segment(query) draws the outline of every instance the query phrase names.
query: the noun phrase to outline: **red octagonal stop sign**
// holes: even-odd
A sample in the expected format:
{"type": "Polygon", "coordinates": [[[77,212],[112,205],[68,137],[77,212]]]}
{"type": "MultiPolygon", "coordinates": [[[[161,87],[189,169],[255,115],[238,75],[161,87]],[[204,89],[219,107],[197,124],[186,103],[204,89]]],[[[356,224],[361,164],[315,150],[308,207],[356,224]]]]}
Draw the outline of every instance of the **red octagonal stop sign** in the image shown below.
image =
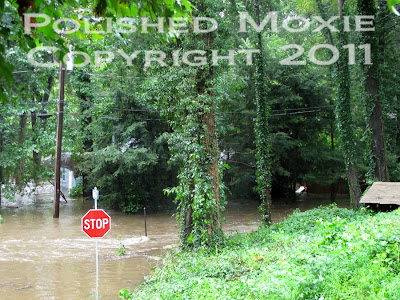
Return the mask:
{"type": "Polygon", "coordinates": [[[88,236],[92,238],[101,238],[105,236],[111,228],[111,218],[104,210],[100,209],[90,209],[82,218],[82,231],[88,236]]]}

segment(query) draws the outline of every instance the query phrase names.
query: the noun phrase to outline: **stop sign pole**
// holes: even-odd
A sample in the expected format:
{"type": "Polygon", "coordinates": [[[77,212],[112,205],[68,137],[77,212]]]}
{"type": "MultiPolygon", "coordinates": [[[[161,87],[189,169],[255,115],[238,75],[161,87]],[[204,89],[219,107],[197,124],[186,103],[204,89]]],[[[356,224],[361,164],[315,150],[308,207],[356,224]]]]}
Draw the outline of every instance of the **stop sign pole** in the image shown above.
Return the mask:
{"type": "Polygon", "coordinates": [[[95,238],[95,246],[96,268],[96,299],[98,299],[98,283],[99,275],[98,252],[98,238],[101,238],[105,236],[111,228],[111,219],[109,215],[105,211],[101,209],[97,209],[97,201],[99,197],[99,192],[96,187],[92,191],[92,196],[94,200],[95,208],[88,211],[82,218],[82,230],[87,236],[91,238],[95,238]]]}

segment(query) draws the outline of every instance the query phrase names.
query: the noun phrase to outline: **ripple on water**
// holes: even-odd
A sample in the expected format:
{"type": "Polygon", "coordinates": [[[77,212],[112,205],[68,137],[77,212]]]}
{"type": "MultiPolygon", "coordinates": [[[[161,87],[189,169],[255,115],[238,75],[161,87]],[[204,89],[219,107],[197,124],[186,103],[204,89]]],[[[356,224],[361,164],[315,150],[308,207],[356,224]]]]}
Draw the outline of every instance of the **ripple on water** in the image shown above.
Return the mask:
{"type": "MultiPolygon", "coordinates": [[[[0,227],[0,278],[6,278],[11,282],[18,282],[18,286],[0,286],[0,300],[29,299],[67,299],[72,300],[91,299],[95,282],[95,273],[94,240],[87,237],[81,230],[81,218],[92,206],[94,202],[68,199],[68,203],[62,203],[60,210],[60,219],[52,220],[52,194],[35,196],[34,199],[19,202],[20,209],[5,211],[4,216],[5,222],[0,227]],[[16,280],[28,274],[29,280],[16,280]]],[[[151,273],[151,269],[160,263],[165,252],[179,242],[178,235],[179,230],[170,212],[147,215],[148,237],[143,237],[144,231],[143,216],[127,216],[118,212],[108,211],[112,219],[112,230],[102,239],[98,239],[100,272],[99,286],[102,299],[117,299],[118,290],[126,288],[132,289],[143,281],[145,277],[151,273]],[[125,245],[126,255],[116,256],[120,244],[125,245]]],[[[251,230],[259,219],[255,204],[232,213],[228,211],[224,213],[227,219],[225,229],[242,232],[251,230]],[[249,225],[250,220],[256,222],[249,225]]]]}

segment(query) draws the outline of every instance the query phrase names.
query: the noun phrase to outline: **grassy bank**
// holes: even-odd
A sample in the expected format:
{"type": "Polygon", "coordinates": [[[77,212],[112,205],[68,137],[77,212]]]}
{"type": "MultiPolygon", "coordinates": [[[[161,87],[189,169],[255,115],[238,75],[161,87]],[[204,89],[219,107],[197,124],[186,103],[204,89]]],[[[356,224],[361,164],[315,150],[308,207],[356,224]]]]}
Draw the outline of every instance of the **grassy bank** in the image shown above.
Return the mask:
{"type": "Polygon", "coordinates": [[[235,236],[227,239],[225,246],[210,253],[205,252],[187,253],[169,253],[165,260],[165,267],[156,269],[154,274],[132,294],[126,290],[120,292],[124,299],[284,299],[400,299],[400,264],[399,260],[400,230],[400,211],[372,215],[365,212],[356,212],[335,207],[317,208],[303,213],[296,212],[286,220],[269,228],[263,228],[251,234],[235,236]]]}

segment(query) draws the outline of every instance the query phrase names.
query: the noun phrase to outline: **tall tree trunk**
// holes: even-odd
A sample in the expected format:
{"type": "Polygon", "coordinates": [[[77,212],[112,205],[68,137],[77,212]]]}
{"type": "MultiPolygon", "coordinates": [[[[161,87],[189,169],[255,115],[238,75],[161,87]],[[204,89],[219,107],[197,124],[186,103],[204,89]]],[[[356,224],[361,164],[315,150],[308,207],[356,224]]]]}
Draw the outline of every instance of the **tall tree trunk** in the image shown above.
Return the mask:
{"type": "MultiPolygon", "coordinates": [[[[38,142],[37,133],[38,135],[37,120],[37,116],[36,112],[31,112],[31,125],[33,133],[32,141],[36,146],[38,142]]],[[[40,154],[37,150],[33,150],[32,154],[33,156],[33,161],[35,168],[39,168],[40,166],[41,158],[40,154]]]]}
{"type": "MultiPolygon", "coordinates": [[[[92,123],[92,119],[90,110],[92,105],[92,97],[90,93],[90,85],[91,81],[90,79],[90,75],[86,74],[80,74],[78,78],[81,83],[81,87],[77,93],[77,95],[81,101],[81,114],[83,115],[82,122],[82,133],[84,137],[83,144],[83,150],[85,153],[93,151],[93,140],[90,133],[88,129],[90,124],[92,123]]],[[[82,181],[82,187],[84,197],[89,197],[91,194],[90,185],[87,172],[84,170],[81,171],[82,181]]]]}
{"type": "MultiPolygon", "coordinates": [[[[330,138],[331,148],[332,152],[335,152],[334,134],[335,130],[334,128],[335,122],[335,118],[334,113],[331,114],[330,131],[330,138]]],[[[327,19],[327,15],[324,8],[321,0],[316,0],[318,8],[319,14],[325,21],[327,19]]],[[[332,182],[331,185],[330,200],[332,204],[335,200],[337,192],[337,182],[332,182]]],[[[327,37],[329,44],[334,45],[334,41],[332,33],[329,28],[324,28],[323,30],[327,37]]],[[[334,82],[333,77],[332,69],[331,67],[329,72],[330,74],[331,82],[334,82]]],[[[329,104],[333,106],[333,102],[331,98],[329,104]]],[[[341,1],[337,4],[341,7],[342,3],[341,1]]],[[[342,14],[341,9],[340,10],[340,14],[342,14]]],[[[334,172],[334,170],[332,170],[332,175],[334,172]]]]}
{"type": "Polygon", "coordinates": [[[382,18],[382,13],[377,14],[376,8],[374,0],[358,0],[357,2],[360,15],[370,15],[375,16],[376,23],[375,27],[375,31],[366,31],[362,32],[362,39],[365,44],[371,44],[371,55],[372,65],[364,65],[365,75],[365,88],[367,96],[366,102],[367,110],[369,114],[369,120],[368,125],[371,132],[371,147],[373,163],[373,169],[374,179],[377,181],[388,181],[388,171],[386,157],[383,125],[382,118],[382,109],[380,93],[380,88],[381,84],[379,79],[380,75],[380,67],[383,63],[384,45],[384,38],[385,30],[382,30],[384,24],[382,18]]]}
{"type": "MultiPolygon", "coordinates": [[[[196,101],[198,105],[194,111],[186,112],[193,115],[196,125],[192,124],[196,129],[191,128],[189,140],[195,141],[195,147],[191,148],[188,154],[188,165],[190,176],[186,180],[191,182],[180,183],[180,185],[185,185],[185,189],[189,189],[189,194],[180,207],[183,223],[181,235],[181,240],[184,247],[189,246],[206,245],[211,246],[219,242],[219,238],[222,234],[220,219],[220,180],[218,160],[219,154],[216,127],[214,98],[211,91],[213,75],[213,66],[210,64],[198,69],[196,75],[196,101]],[[198,161],[193,162],[189,157],[194,154],[190,151],[197,152],[198,161]],[[211,187],[207,186],[210,182],[211,187]]],[[[208,57],[208,61],[211,61],[211,49],[213,49],[213,33],[202,34],[199,45],[204,48],[208,57]]],[[[195,1],[199,16],[207,16],[204,2],[200,1],[195,1]]]]}
{"type": "MultiPolygon", "coordinates": [[[[183,234],[184,232],[183,241],[184,245],[186,245],[190,244],[188,240],[191,235],[193,228],[193,220],[192,216],[193,212],[192,205],[189,205],[183,209],[185,210],[184,214],[184,219],[183,234]]],[[[193,202],[191,201],[187,202],[190,204],[193,202]]]]}
{"type": "MultiPolygon", "coordinates": [[[[22,154],[23,152],[23,148],[25,143],[26,135],[27,116],[25,112],[24,114],[20,116],[19,126],[18,143],[18,144],[22,154]]],[[[23,175],[25,171],[25,158],[23,155],[19,160],[17,167],[15,178],[15,183],[16,181],[17,186],[21,186],[23,183],[23,175]]]]}
{"type": "Polygon", "coordinates": [[[207,172],[210,177],[212,181],[213,195],[213,202],[215,202],[215,205],[213,205],[210,213],[209,220],[213,220],[208,227],[208,232],[210,236],[216,230],[220,230],[220,207],[219,174],[218,155],[219,151],[216,131],[215,116],[215,111],[213,105],[211,105],[210,110],[203,115],[203,122],[206,128],[205,137],[205,150],[207,154],[212,158],[209,164],[207,172]]]}
{"type": "MultiPolygon", "coordinates": [[[[270,148],[269,129],[268,118],[269,112],[267,104],[267,95],[265,87],[265,80],[264,59],[262,35],[260,31],[257,35],[257,47],[260,51],[256,58],[255,86],[256,94],[256,104],[257,108],[255,125],[256,143],[257,175],[257,180],[261,203],[260,207],[263,214],[263,220],[268,224],[272,223],[271,210],[271,183],[270,148]]],[[[255,0],[254,3],[256,23],[260,24],[260,10],[258,0],[255,0]]]]}
{"type": "MultiPolygon", "coordinates": [[[[38,139],[40,130],[39,127],[40,125],[43,130],[45,130],[47,126],[47,106],[51,91],[54,84],[54,78],[51,74],[47,80],[47,86],[45,90],[44,94],[40,101],[43,106],[39,115],[42,114],[41,120],[39,125],[38,122],[38,117],[36,111],[31,111],[31,126],[33,134],[32,135],[32,141],[34,145],[38,145],[38,139]]],[[[39,179],[38,177],[41,164],[41,149],[37,148],[32,151],[33,162],[34,166],[33,175],[35,182],[39,179]]],[[[37,100],[40,96],[36,93],[35,93],[37,100]]],[[[35,96],[31,101],[35,102],[35,96]]],[[[34,88],[35,92],[37,90],[34,88]]]]}
{"type": "MultiPolygon", "coordinates": [[[[54,85],[54,75],[53,77],[52,75],[48,77],[47,83],[47,87],[44,94],[42,99],[41,102],[43,106],[42,111],[41,109],[41,114],[46,115],[44,114],[48,114],[48,109],[47,104],[50,97],[51,92],[54,85]]],[[[43,116],[41,119],[41,126],[43,130],[45,130],[47,126],[47,117],[43,116]]]]}
{"type": "MultiPolygon", "coordinates": [[[[339,137],[341,141],[341,145],[344,155],[346,168],[348,175],[348,181],[351,199],[350,200],[351,207],[355,209],[359,207],[359,202],[361,195],[361,191],[355,161],[355,139],[353,129],[354,126],[352,120],[350,89],[350,74],[348,62],[348,51],[342,47],[348,44],[348,36],[347,32],[344,32],[344,25],[343,18],[341,18],[342,22],[340,22],[338,47],[336,48],[340,49],[340,54],[337,66],[337,75],[338,87],[337,102],[335,110],[339,129],[339,137]]],[[[339,7],[339,11],[346,11],[345,7],[339,7]]]]}
{"type": "MultiPolygon", "coordinates": [[[[334,154],[335,151],[334,132],[335,131],[334,126],[334,114],[332,111],[331,115],[330,130],[330,137],[331,149],[334,154]]],[[[337,190],[337,182],[332,182],[331,185],[330,199],[331,203],[334,203],[336,198],[337,190]]],[[[331,98],[330,101],[330,105],[333,106],[333,102],[331,98]]],[[[334,168],[332,168],[332,174],[334,174],[334,168]]]]}
{"type": "MultiPolygon", "coordinates": [[[[38,176],[40,169],[41,162],[41,158],[39,150],[37,148],[32,150],[33,166],[33,178],[36,184],[38,180],[38,176]]],[[[36,111],[31,111],[31,121],[32,137],[32,141],[33,145],[38,145],[38,139],[39,131],[37,121],[37,116],[36,111]]],[[[35,98],[33,98],[32,101],[35,102],[35,98]]]]}
{"type": "Polygon", "coordinates": [[[358,177],[358,173],[356,167],[354,163],[349,163],[348,167],[348,180],[350,195],[351,207],[354,209],[358,209],[360,205],[359,201],[361,197],[361,191],[358,177]]]}

